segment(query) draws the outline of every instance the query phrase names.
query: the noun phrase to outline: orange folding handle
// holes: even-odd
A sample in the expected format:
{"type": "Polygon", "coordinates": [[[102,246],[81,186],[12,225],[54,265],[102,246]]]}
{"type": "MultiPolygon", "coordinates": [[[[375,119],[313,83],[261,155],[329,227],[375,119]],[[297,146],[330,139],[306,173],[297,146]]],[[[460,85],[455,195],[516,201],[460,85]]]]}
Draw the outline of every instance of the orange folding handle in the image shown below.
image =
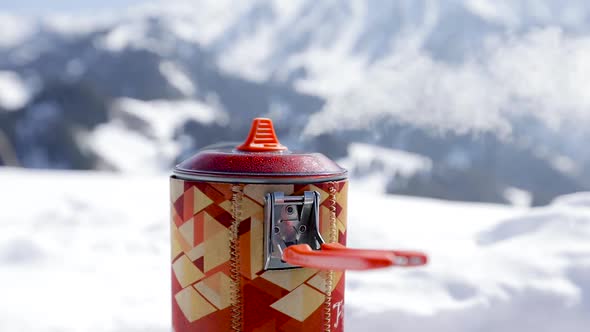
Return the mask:
{"type": "Polygon", "coordinates": [[[380,250],[354,249],[349,248],[337,243],[322,244],[320,250],[312,250],[310,246],[306,244],[293,245],[284,249],[282,259],[290,264],[299,266],[329,270],[364,270],[388,267],[392,266],[409,267],[425,265],[428,260],[426,255],[420,252],[406,251],[380,250]]]}

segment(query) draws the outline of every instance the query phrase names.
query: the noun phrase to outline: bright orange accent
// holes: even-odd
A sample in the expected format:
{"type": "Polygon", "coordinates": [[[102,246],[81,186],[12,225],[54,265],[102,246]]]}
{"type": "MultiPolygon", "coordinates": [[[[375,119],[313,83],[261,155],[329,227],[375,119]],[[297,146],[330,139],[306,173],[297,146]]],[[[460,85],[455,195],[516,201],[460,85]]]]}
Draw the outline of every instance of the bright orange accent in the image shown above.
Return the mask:
{"type": "Polygon", "coordinates": [[[310,246],[306,244],[295,245],[287,247],[283,253],[283,260],[291,264],[306,267],[317,268],[327,270],[364,270],[380,268],[397,265],[402,266],[416,266],[426,264],[427,258],[424,254],[417,252],[410,252],[383,250],[377,250],[355,249],[348,248],[338,243],[321,244],[321,250],[312,250],[310,246]],[[403,258],[404,264],[398,264],[399,258],[403,258]]]}
{"type": "Polygon", "coordinates": [[[288,246],[283,253],[283,260],[291,264],[307,267],[329,270],[363,270],[386,267],[394,264],[390,254],[368,255],[360,253],[350,253],[343,251],[332,252],[331,250],[312,250],[310,246],[306,244],[288,246]]]}
{"type": "Polygon", "coordinates": [[[356,253],[363,255],[380,255],[385,254],[392,255],[394,259],[394,266],[407,267],[420,266],[428,264],[428,256],[422,252],[414,251],[387,250],[361,249],[348,248],[338,243],[326,243],[321,245],[321,249],[324,251],[330,251],[335,253],[342,252],[352,255],[356,253]]]}
{"type": "Polygon", "coordinates": [[[280,143],[274,130],[272,120],[268,118],[254,118],[249,134],[245,142],[237,147],[237,150],[255,152],[278,151],[285,150],[288,149],[280,143]]]}

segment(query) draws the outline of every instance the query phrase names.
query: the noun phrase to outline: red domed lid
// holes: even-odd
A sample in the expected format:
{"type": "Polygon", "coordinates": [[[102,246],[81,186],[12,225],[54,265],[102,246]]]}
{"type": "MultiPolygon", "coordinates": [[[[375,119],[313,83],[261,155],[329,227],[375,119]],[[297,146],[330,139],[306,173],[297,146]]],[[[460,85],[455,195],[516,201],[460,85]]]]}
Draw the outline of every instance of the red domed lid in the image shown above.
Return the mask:
{"type": "Polygon", "coordinates": [[[347,178],[347,171],[322,154],[318,153],[296,153],[290,151],[277,140],[271,119],[257,118],[253,120],[249,135],[244,143],[232,149],[205,149],[176,166],[174,174],[181,179],[229,182],[256,183],[296,183],[329,181],[347,178]]]}

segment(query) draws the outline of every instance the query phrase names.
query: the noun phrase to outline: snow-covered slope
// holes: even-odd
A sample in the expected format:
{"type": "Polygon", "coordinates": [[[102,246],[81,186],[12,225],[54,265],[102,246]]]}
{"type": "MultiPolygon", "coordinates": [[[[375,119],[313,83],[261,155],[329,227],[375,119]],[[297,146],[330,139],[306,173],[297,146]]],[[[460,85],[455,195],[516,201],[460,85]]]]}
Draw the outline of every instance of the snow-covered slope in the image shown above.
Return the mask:
{"type": "MultiPolygon", "coordinates": [[[[431,255],[429,267],[412,270],[389,269],[365,273],[348,273],[346,318],[347,331],[515,331],[556,331],[581,332],[587,330],[590,293],[590,210],[587,193],[561,199],[546,208],[526,210],[496,205],[456,203],[434,200],[383,195],[356,189],[361,185],[352,181],[349,203],[349,246],[361,247],[423,249],[431,255]]],[[[117,176],[92,172],[40,172],[0,169],[0,201],[4,203],[0,212],[0,331],[170,331],[168,244],[168,179],[164,176],[117,176]]]]}
{"type": "Polygon", "coordinates": [[[168,227],[166,220],[167,182],[165,178],[122,177],[88,173],[56,173],[1,170],[0,174],[2,210],[0,218],[0,293],[3,299],[0,305],[0,331],[165,331],[169,317],[168,271],[165,267],[168,262],[168,227]]]}
{"type": "MultiPolygon", "coordinates": [[[[422,248],[432,256],[429,266],[422,270],[387,270],[365,273],[348,273],[347,321],[352,331],[488,331],[586,331],[590,323],[588,299],[590,292],[590,204],[560,204],[529,210],[506,209],[491,205],[456,203],[389,196],[377,197],[353,191],[350,198],[354,205],[351,209],[350,245],[368,247],[376,245],[422,248]],[[366,210],[376,208],[372,218],[380,221],[367,220],[359,204],[366,210]]],[[[588,192],[579,196],[576,202],[582,202],[581,197],[589,197],[588,192]]]]}

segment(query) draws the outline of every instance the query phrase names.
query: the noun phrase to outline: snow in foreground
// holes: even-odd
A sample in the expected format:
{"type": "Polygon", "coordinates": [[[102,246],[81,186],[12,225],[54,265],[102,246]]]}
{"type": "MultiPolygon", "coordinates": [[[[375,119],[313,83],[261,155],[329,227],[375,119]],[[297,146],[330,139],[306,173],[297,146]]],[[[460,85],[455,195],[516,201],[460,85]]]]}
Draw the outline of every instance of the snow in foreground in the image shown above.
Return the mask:
{"type": "MultiPolygon", "coordinates": [[[[526,210],[486,204],[453,203],[426,199],[391,196],[356,190],[354,181],[351,186],[349,220],[349,246],[424,249],[431,255],[431,264],[424,269],[407,270],[393,269],[347,274],[347,331],[549,331],[587,331],[590,319],[590,194],[579,194],[560,198],[550,207],[526,210]]],[[[1,190],[0,229],[0,331],[170,331],[168,244],[168,179],[164,176],[138,177],[76,172],[53,173],[0,169],[1,190]]]]}

